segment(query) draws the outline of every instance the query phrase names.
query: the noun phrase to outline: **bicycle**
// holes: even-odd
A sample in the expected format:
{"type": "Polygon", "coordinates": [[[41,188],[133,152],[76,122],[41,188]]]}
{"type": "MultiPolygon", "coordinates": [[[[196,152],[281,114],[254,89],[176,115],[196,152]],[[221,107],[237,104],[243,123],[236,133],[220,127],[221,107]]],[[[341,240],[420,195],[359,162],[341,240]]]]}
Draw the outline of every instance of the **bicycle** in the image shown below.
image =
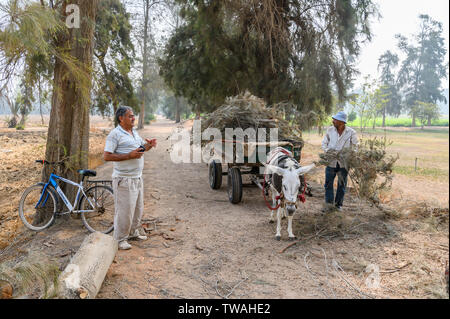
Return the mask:
{"type": "MultiPolygon", "coordinates": [[[[82,180],[80,184],[74,182],[56,175],[52,173],[47,183],[38,183],[26,189],[23,194],[19,202],[19,216],[25,226],[29,229],[35,231],[41,231],[51,226],[57,217],[70,214],[80,214],[83,224],[90,232],[94,232],[98,231],[107,234],[111,232],[114,228],[114,200],[113,191],[111,187],[104,185],[96,185],[85,189],[84,184],[85,177],[95,177],[97,173],[91,170],[79,170],[78,173],[82,176],[82,180]],[[67,197],[60,187],[58,181],[77,187],[78,191],[74,203],[70,203],[67,197]],[[62,200],[61,208],[66,207],[69,211],[63,212],[58,211],[59,204],[59,200],[62,200]]],[[[52,163],[40,160],[35,162],[45,165],[62,165],[62,162],[56,163],[52,163]]]]}

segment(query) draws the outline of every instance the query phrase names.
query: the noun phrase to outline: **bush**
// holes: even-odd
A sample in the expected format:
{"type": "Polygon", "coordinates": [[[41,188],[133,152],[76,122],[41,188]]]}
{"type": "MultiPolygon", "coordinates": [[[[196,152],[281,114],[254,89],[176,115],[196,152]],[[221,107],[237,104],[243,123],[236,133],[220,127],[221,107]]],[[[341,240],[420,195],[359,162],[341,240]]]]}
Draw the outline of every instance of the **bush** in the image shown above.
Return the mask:
{"type": "Polygon", "coordinates": [[[18,125],[14,128],[17,128],[15,129],[21,131],[25,130],[25,126],[23,125],[18,125]]]}
{"type": "Polygon", "coordinates": [[[353,111],[349,114],[348,118],[348,122],[352,122],[356,120],[357,118],[357,113],[354,111],[353,111]]]}
{"type": "Polygon", "coordinates": [[[392,143],[383,138],[378,137],[362,140],[357,150],[348,148],[338,152],[329,152],[320,154],[320,164],[328,166],[331,161],[338,158],[340,162],[344,163],[350,178],[354,183],[359,197],[368,199],[376,203],[379,202],[378,196],[380,191],[391,188],[393,167],[399,156],[387,156],[386,147],[392,143]]]}
{"type": "Polygon", "coordinates": [[[146,114],[144,123],[148,125],[149,123],[150,125],[152,120],[153,122],[156,118],[154,114],[152,113],[148,114],[146,114]]]}

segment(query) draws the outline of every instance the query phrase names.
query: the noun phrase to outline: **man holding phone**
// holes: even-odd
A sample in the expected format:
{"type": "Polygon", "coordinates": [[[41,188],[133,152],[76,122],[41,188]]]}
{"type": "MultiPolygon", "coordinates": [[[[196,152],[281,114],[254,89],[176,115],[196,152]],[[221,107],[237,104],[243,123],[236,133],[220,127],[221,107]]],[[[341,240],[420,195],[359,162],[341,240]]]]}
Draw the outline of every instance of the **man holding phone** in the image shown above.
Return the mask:
{"type": "Polygon", "coordinates": [[[114,167],[112,176],[115,205],[114,232],[113,238],[119,242],[119,249],[124,250],[130,249],[132,246],[128,243],[128,239],[146,240],[146,236],[139,233],[144,206],[143,195],[143,184],[142,173],[144,165],[144,153],[155,147],[157,143],[156,139],[142,139],[134,128],[135,120],[135,116],[132,109],[127,106],[122,106],[117,110],[115,115],[119,125],[111,131],[106,140],[104,152],[104,160],[114,162],[114,167]]]}

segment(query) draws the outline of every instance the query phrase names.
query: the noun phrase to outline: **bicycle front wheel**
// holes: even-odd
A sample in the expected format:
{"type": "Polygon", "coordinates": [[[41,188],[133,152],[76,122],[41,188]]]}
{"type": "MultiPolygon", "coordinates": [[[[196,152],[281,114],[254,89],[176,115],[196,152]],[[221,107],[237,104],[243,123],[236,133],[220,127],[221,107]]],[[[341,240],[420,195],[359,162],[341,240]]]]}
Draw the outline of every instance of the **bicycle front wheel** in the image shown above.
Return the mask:
{"type": "Polygon", "coordinates": [[[111,232],[114,228],[114,216],[115,212],[114,207],[114,197],[112,188],[104,185],[98,185],[88,189],[83,196],[80,201],[79,210],[85,212],[81,212],[81,216],[83,223],[88,230],[95,233],[96,231],[107,234],[111,232]]]}
{"type": "Polygon", "coordinates": [[[48,188],[44,191],[44,184],[37,184],[26,189],[21,198],[19,204],[19,216],[25,226],[34,231],[41,231],[51,226],[55,219],[55,215],[57,210],[57,202],[55,196],[52,191],[48,188]]]}

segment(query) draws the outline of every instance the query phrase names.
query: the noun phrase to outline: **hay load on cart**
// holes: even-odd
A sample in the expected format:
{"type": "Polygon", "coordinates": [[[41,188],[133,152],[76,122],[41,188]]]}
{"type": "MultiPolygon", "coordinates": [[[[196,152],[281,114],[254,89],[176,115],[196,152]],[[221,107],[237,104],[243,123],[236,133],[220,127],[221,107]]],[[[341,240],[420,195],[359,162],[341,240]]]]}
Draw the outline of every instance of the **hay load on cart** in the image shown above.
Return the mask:
{"type": "Polygon", "coordinates": [[[291,153],[296,160],[300,162],[302,149],[304,145],[300,128],[285,119],[284,111],[281,105],[267,106],[264,100],[247,93],[228,98],[225,104],[212,113],[208,114],[202,122],[202,134],[209,129],[219,129],[223,138],[219,141],[202,141],[203,146],[207,145],[207,149],[212,159],[209,163],[209,182],[212,189],[216,190],[221,188],[223,175],[228,177],[228,193],[229,201],[234,204],[241,202],[243,186],[242,175],[249,175],[252,184],[262,188],[261,183],[264,177],[264,165],[267,161],[266,155],[272,150],[278,147],[282,147],[291,153]],[[278,129],[277,139],[273,139],[274,129],[278,129]],[[231,138],[226,133],[232,129],[234,134],[231,138]],[[265,139],[260,135],[265,134],[265,139]],[[228,167],[225,171],[224,166],[228,167]]]}

